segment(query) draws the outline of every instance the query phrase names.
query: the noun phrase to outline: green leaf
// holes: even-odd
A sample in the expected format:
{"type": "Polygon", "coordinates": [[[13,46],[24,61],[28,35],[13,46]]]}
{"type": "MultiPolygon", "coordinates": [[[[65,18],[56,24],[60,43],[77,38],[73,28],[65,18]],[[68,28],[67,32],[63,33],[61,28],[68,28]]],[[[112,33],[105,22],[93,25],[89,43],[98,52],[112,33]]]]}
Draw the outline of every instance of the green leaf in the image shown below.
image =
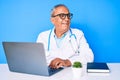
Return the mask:
{"type": "Polygon", "coordinates": [[[73,63],[73,67],[76,68],[82,68],[82,63],[78,61],[77,61],[73,63]]]}

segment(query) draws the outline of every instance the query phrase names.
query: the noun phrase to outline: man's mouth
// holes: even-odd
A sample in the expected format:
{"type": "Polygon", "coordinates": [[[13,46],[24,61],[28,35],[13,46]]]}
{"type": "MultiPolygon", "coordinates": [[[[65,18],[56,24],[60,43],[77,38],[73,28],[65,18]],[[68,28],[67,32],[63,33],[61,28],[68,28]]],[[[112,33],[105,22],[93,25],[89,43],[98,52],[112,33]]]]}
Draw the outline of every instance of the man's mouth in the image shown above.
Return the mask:
{"type": "Polygon", "coordinates": [[[61,23],[64,25],[68,25],[68,23],[61,23]]]}

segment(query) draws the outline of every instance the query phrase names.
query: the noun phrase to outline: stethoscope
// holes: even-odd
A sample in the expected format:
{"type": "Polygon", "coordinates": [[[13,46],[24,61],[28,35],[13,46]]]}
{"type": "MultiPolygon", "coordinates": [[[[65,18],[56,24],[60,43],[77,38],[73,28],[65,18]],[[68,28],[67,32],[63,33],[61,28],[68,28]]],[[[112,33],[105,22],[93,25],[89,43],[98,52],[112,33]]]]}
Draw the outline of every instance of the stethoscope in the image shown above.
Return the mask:
{"type": "MultiPolygon", "coordinates": [[[[77,55],[81,52],[79,50],[80,46],[78,44],[76,35],[72,33],[72,30],[70,28],[69,32],[70,30],[69,41],[71,46],[76,56],[77,55]]],[[[54,29],[51,29],[51,30],[48,37],[48,46],[47,50],[50,51],[50,40],[52,32],[54,29]]]]}

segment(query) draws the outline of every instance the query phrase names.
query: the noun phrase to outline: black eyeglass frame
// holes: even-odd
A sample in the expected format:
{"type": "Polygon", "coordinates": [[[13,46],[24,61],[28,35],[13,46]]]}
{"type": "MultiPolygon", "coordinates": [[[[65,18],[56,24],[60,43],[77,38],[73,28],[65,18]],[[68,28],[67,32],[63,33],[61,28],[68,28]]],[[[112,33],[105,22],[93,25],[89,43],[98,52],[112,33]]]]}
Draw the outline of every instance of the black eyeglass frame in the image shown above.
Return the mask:
{"type": "Polygon", "coordinates": [[[66,17],[66,15],[68,19],[72,19],[73,15],[72,13],[64,14],[66,13],[59,13],[61,14],[53,15],[50,17],[55,17],[59,16],[63,21],[66,17]],[[64,17],[63,18],[63,16],[64,16],[64,17]]]}

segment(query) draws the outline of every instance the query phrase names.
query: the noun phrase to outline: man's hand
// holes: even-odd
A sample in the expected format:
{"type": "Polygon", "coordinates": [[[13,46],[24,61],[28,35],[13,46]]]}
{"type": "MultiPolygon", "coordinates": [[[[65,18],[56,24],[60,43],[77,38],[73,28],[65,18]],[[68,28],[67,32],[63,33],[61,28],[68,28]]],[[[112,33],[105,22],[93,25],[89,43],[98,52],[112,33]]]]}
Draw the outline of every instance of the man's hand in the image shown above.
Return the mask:
{"type": "Polygon", "coordinates": [[[52,68],[58,69],[59,68],[63,66],[67,67],[71,66],[71,62],[67,59],[68,60],[64,60],[59,58],[54,58],[56,59],[52,60],[49,66],[52,68]]]}

